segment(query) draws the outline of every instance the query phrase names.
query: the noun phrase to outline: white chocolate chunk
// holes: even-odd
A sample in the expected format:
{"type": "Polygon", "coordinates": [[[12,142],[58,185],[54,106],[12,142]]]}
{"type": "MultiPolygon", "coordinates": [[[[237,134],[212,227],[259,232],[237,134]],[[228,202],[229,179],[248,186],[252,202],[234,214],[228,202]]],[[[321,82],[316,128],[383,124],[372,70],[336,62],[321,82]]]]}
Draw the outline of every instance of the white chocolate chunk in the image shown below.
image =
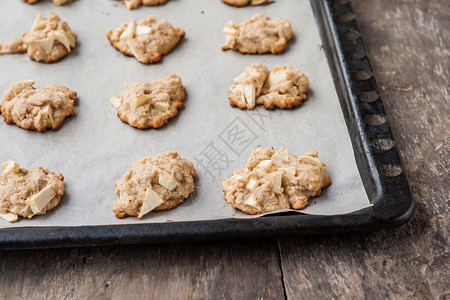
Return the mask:
{"type": "Polygon", "coordinates": [[[282,71],[283,72],[271,72],[268,79],[268,82],[270,86],[276,85],[279,81],[280,82],[288,80],[287,73],[282,71]]]}
{"type": "Polygon", "coordinates": [[[42,108],[42,112],[50,121],[52,125],[54,122],[53,115],[53,111],[52,107],[50,103],[48,103],[42,108]]]}
{"type": "Polygon", "coordinates": [[[136,24],[135,20],[131,20],[128,24],[127,27],[122,33],[119,38],[120,39],[130,39],[134,38],[134,36],[136,32],[136,24]]]}
{"type": "Polygon", "coordinates": [[[25,87],[31,86],[35,84],[34,79],[29,79],[21,81],[18,83],[25,87]]]}
{"type": "Polygon", "coordinates": [[[317,158],[305,155],[301,155],[298,159],[299,162],[301,163],[305,163],[321,167],[326,166],[317,158]]]}
{"type": "Polygon", "coordinates": [[[256,86],[252,83],[249,84],[245,84],[243,87],[244,95],[245,99],[244,99],[247,104],[248,108],[253,108],[255,105],[256,92],[255,94],[256,86]]]}
{"type": "Polygon", "coordinates": [[[150,34],[152,32],[152,28],[148,26],[144,26],[138,25],[137,24],[135,34],[137,35],[150,34]]]}
{"type": "Polygon", "coordinates": [[[234,28],[233,28],[232,24],[228,23],[230,24],[228,24],[224,27],[223,32],[228,35],[235,35],[237,34],[237,30],[234,28]]]}
{"type": "Polygon", "coordinates": [[[16,162],[11,159],[2,164],[3,172],[5,173],[13,171],[13,172],[17,172],[19,170],[20,166],[16,162]]]}
{"type": "Polygon", "coordinates": [[[43,19],[41,14],[39,12],[35,19],[31,28],[32,32],[33,31],[35,30],[37,25],[39,22],[39,21],[43,19]]]}
{"type": "Polygon", "coordinates": [[[141,208],[140,212],[138,216],[139,219],[143,217],[146,213],[147,214],[152,211],[163,203],[164,203],[164,201],[159,194],[152,189],[151,188],[147,188],[146,193],[145,200],[142,205],[141,208]]]}
{"type": "Polygon", "coordinates": [[[296,169],[293,167],[288,167],[284,168],[280,168],[279,171],[281,171],[288,175],[290,175],[295,176],[296,174],[296,169]]]}
{"type": "Polygon", "coordinates": [[[272,160],[264,160],[260,161],[256,167],[257,168],[263,168],[271,166],[272,162],[272,160]]]}
{"type": "Polygon", "coordinates": [[[279,151],[275,153],[272,157],[275,157],[280,159],[286,162],[289,162],[288,150],[284,147],[282,147],[279,151]]]}
{"type": "Polygon", "coordinates": [[[53,198],[56,194],[55,190],[49,186],[44,187],[40,192],[29,199],[25,201],[30,207],[33,213],[36,214],[40,212],[53,198]]]}
{"type": "Polygon", "coordinates": [[[39,48],[41,49],[45,52],[49,52],[52,48],[55,40],[46,38],[47,39],[41,39],[32,41],[28,43],[27,44],[29,48],[34,48],[37,50],[39,50],[35,48],[39,48]]]}
{"type": "Polygon", "coordinates": [[[131,109],[132,111],[136,111],[137,108],[143,104],[151,99],[151,98],[149,95],[140,93],[134,96],[131,100],[131,109]]]}
{"type": "Polygon", "coordinates": [[[112,106],[117,109],[120,105],[121,105],[122,101],[121,97],[117,97],[118,96],[114,97],[111,97],[109,101],[112,106]]]}
{"type": "Polygon", "coordinates": [[[160,110],[166,111],[169,110],[170,106],[171,105],[167,102],[156,102],[155,105],[156,108],[160,110]]]}
{"type": "Polygon", "coordinates": [[[261,208],[259,204],[258,204],[256,199],[254,195],[250,195],[247,199],[245,199],[243,203],[247,205],[255,208],[259,210],[261,210],[261,208]]]}
{"type": "Polygon", "coordinates": [[[165,171],[163,170],[161,170],[159,175],[158,182],[160,185],[171,191],[177,187],[178,185],[178,184],[177,180],[165,171]]]}
{"type": "Polygon", "coordinates": [[[48,35],[49,38],[55,40],[59,41],[60,43],[64,45],[69,52],[71,51],[70,42],[68,37],[65,31],[61,30],[54,30],[56,31],[51,31],[48,35]]]}
{"type": "Polygon", "coordinates": [[[281,194],[282,192],[281,181],[282,183],[282,172],[278,172],[274,174],[272,178],[272,190],[276,193],[281,194]]]}
{"type": "Polygon", "coordinates": [[[249,180],[246,185],[245,188],[247,189],[251,189],[258,184],[257,183],[255,180],[249,180]]]}
{"type": "Polygon", "coordinates": [[[236,179],[234,180],[239,180],[243,178],[240,174],[234,173],[232,176],[232,178],[236,179]]]}
{"type": "Polygon", "coordinates": [[[12,213],[0,213],[0,218],[1,218],[9,222],[14,222],[18,220],[18,216],[12,213]]]}

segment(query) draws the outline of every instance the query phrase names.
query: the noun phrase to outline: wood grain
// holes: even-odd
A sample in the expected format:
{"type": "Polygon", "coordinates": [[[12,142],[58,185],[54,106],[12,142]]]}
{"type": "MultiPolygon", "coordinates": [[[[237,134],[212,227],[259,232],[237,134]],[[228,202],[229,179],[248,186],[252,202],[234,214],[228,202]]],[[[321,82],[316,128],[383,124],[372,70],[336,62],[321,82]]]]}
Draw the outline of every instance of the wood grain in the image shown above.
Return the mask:
{"type": "Polygon", "coordinates": [[[294,299],[305,298],[326,299],[335,298],[358,299],[450,299],[449,221],[450,119],[449,103],[450,37],[450,4],[447,0],[433,1],[410,0],[396,1],[385,0],[373,1],[354,0],[353,2],[377,80],[382,90],[382,96],[407,175],[418,207],[414,219],[401,228],[366,234],[342,235],[318,237],[279,239],[287,298],[294,299]]]}
{"type": "Polygon", "coordinates": [[[77,299],[257,299],[284,299],[284,295],[276,239],[264,239],[266,240],[197,243],[90,248],[8,251],[0,252],[0,299],[60,299],[64,298],[77,299]]]}

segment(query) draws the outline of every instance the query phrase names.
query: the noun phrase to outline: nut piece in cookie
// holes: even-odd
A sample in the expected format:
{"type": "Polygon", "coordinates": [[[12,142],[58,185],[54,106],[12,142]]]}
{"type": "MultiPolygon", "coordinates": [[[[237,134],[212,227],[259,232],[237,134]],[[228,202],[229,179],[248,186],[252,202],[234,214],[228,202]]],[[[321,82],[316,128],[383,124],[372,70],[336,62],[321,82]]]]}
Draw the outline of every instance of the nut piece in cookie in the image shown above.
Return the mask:
{"type": "Polygon", "coordinates": [[[151,15],[141,20],[137,23],[133,20],[123,24],[118,29],[112,30],[107,30],[106,34],[114,48],[127,55],[133,56],[142,63],[146,64],[158,62],[162,59],[162,55],[164,55],[171,51],[185,35],[184,31],[178,27],[174,27],[165,19],[158,23],[155,16],[151,15]]]}
{"type": "Polygon", "coordinates": [[[249,214],[261,214],[281,209],[300,209],[308,205],[308,202],[311,197],[319,196],[323,188],[329,187],[330,182],[330,178],[324,167],[325,165],[319,160],[317,151],[309,151],[298,157],[288,152],[286,148],[282,148],[279,150],[274,150],[270,148],[258,148],[253,151],[246,165],[246,168],[234,172],[230,178],[225,178],[222,183],[225,199],[232,207],[237,208],[249,214]]]}
{"type": "Polygon", "coordinates": [[[245,69],[244,72],[233,80],[237,84],[230,87],[231,95],[229,99],[231,106],[236,106],[242,109],[252,109],[257,105],[264,105],[265,109],[284,108],[291,108],[299,106],[302,101],[306,100],[309,87],[309,82],[307,77],[301,72],[293,66],[275,66],[271,72],[268,71],[266,66],[259,64],[254,64],[245,69]]]}
{"type": "Polygon", "coordinates": [[[259,5],[267,2],[269,0],[223,0],[221,1],[227,4],[240,7],[248,5],[259,5]]]}
{"type": "MultiPolygon", "coordinates": [[[[58,6],[60,6],[72,1],[74,0],[53,0],[53,3],[58,6]]],[[[40,0],[22,0],[25,2],[29,4],[34,4],[38,2],[40,0]]]]}
{"type": "Polygon", "coordinates": [[[110,99],[110,103],[117,109],[119,118],[130,125],[141,129],[154,128],[158,128],[167,123],[169,119],[173,117],[178,113],[178,109],[182,108],[185,95],[185,89],[182,84],[181,78],[175,75],[169,75],[169,76],[157,79],[150,82],[137,82],[124,85],[126,88],[119,97],[114,97],[110,99]]]}
{"type": "Polygon", "coordinates": [[[142,5],[147,6],[152,6],[165,4],[168,0],[122,0],[122,1],[129,10],[131,10],[137,8],[142,5]]]}
{"type": "Polygon", "coordinates": [[[41,14],[38,14],[34,22],[30,31],[23,33],[21,37],[15,38],[9,42],[0,44],[0,54],[27,53],[30,58],[34,60],[49,63],[55,62],[68,55],[75,46],[77,37],[77,34],[71,31],[70,27],[66,20],[62,20],[54,13],[50,13],[47,18],[43,18],[41,14]]]}
{"type": "Polygon", "coordinates": [[[113,202],[113,211],[118,218],[123,218],[129,216],[136,216],[139,218],[152,211],[162,211],[171,209],[184,202],[184,201],[194,189],[194,178],[196,171],[193,164],[188,160],[180,157],[176,151],[169,151],[164,153],[154,154],[133,163],[123,177],[115,182],[115,192],[120,196],[119,200],[113,202]]]}
{"type": "Polygon", "coordinates": [[[63,180],[64,180],[63,174],[56,174],[46,169],[39,167],[27,170],[22,168],[12,159],[2,164],[3,171],[0,175],[0,218],[4,219],[9,222],[13,222],[17,221],[19,216],[30,218],[36,215],[44,214],[58,205],[64,194],[65,188],[63,180]]]}
{"type": "Polygon", "coordinates": [[[290,22],[284,19],[278,18],[271,19],[263,14],[261,13],[255,15],[249,20],[237,25],[231,20],[222,31],[227,34],[226,44],[222,46],[222,50],[226,50],[231,49],[240,51],[242,53],[281,53],[286,47],[288,42],[293,36],[290,22]]]}
{"type": "Polygon", "coordinates": [[[4,92],[4,100],[0,107],[1,112],[5,122],[10,124],[14,123],[19,127],[30,130],[36,130],[40,132],[44,132],[48,129],[57,130],[61,125],[66,117],[74,115],[74,103],[77,98],[77,93],[68,89],[67,87],[50,84],[45,87],[33,87],[34,81],[31,79],[13,83],[10,89],[4,92]]]}

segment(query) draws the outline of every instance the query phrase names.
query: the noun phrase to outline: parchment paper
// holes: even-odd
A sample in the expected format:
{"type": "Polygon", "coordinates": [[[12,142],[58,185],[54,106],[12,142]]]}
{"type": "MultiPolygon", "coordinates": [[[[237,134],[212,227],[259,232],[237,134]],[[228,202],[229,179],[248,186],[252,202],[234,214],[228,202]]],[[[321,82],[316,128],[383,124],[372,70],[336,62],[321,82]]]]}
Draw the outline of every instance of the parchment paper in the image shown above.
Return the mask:
{"type": "Polygon", "coordinates": [[[235,170],[243,168],[253,148],[259,146],[279,148],[284,146],[296,156],[313,149],[319,150],[319,159],[326,163],[333,184],[300,213],[328,215],[343,214],[371,207],[357,169],[350,140],[331,76],[309,0],[277,0],[266,6],[238,8],[228,6],[217,0],[171,0],[165,5],[157,7],[143,7],[129,12],[120,1],[104,0],[79,0],[62,7],[57,7],[46,1],[31,6],[17,0],[0,1],[0,14],[1,42],[5,42],[30,28],[37,13],[41,12],[45,17],[52,11],[67,19],[72,28],[79,36],[75,50],[68,57],[54,64],[45,64],[32,61],[24,54],[0,56],[0,91],[6,91],[12,82],[33,78],[39,87],[51,83],[64,85],[79,93],[74,117],[66,119],[59,131],[42,133],[24,130],[0,120],[0,158],[2,162],[12,158],[25,168],[40,166],[64,174],[67,192],[58,207],[45,215],[19,221],[12,224],[0,219],[0,228],[43,226],[73,226],[205,220],[252,217],[230,207],[223,199],[221,181],[235,170]],[[112,212],[112,201],[119,198],[114,192],[114,181],[121,177],[133,162],[149,155],[175,149],[194,163],[198,171],[195,191],[183,204],[169,211],[149,214],[139,221],[134,217],[118,220],[112,212]],[[268,111],[261,107],[249,112],[230,107],[227,98],[232,79],[241,73],[245,67],[257,62],[264,63],[270,70],[276,65],[294,65],[309,77],[311,88],[308,100],[297,109],[268,111]],[[108,99],[121,93],[126,82],[149,81],[172,73],[179,75],[187,91],[185,108],[165,126],[157,130],[138,130],[120,121],[108,99]],[[115,50],[105,36],[105,31],[133,18],[137,20],[151,14],[157,15],[158,20],[165,19],[186,31],[186,37],[161,63],[145,65],[115,50]],[[260,11],[271,17],[283,17],[291,22],[295,37],[282,55],[245,55],[232,51],[223,52],[219,47],[225,42],[224,25],[230,20],[240,23],[260,11]]]}

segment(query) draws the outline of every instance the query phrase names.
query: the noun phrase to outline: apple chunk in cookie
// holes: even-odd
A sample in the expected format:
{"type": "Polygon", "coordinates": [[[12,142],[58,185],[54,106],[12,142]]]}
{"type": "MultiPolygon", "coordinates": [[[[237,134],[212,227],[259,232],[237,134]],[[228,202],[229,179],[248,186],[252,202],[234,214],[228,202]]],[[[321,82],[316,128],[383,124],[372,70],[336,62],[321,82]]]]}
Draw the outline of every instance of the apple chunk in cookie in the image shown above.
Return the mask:
{"type": "Polygon", "coordinates": [[[74,116],[74,103],[77,98],[77,93],[68,89],[67,87],[50,84],[45,87],[33,87],[35,81],[31,79],[13,83],[10,89],[4,93],[4,101],[0,106],[0,110],[6,123],[14,123],[21,128],[43,132],[48,129],[57,130],[61,125],[66,117],[74,116]]]}
{"type": "Polygon", "coordinates": [[[286,148],[282,148],[279,150],[274,150],[270,148],[258,148],[253,151],[246,165],[246,168],[234,172],[230,178],[225,178],[222,183],[225,199],[232,207],[237,208],[248,214],[261,214],[281,209],[300,209],[308,205],[308,202],[311,197],[320,196],[322,189],[328,187],[330,183],[330,178],[324,167],[325,165],[319,160],[317,151],[309,151],[298,157],[288,152],[286,148]]]}
{"type": "Polygon", "coordinates": [[[30,31],[22,34],[22,36],[15,38],[9,42],[0,44],[0,54],[27,53],[30,58],[34,60],[49,63],[56,62],[70,53],[76,44],[77,34],[72,31],[68,23],[65,19],[61,20],[56,13],[50,13],[47,18],[43,18],[41,14],[38,14],[34,22],[30,31]]]}
{"type": "Polygon", "coordinates": [[[299,106],[302,101],[306,100],[309,87],[309,82],[307,77],[301,72],[293,66],[275,66],[271,72],[268,71],[267,67],[261,64],[254,64],[245,69],[244,72],[233,80],[236,84],[230,87],[231,95],[229,99],[231,106],[236,106],[242,109],[252,109],[257,105],[264,105],[265,109],[284,108],[291,108],[299,106]]]}
{"type": "Polygon", "coordinates": [[[165,19],[158,23],[155,16],[151,15],[137,22],[133,20],[123,24],[117,29],[113,30],[111,29],[107,30],[106,34],[114,48],[129,56],[134,56],[140,62],[146,64],[159,62],[162,58],[162,56],[168,53],[177,45],[181,38],[185,36],[185,32],[181,29],[173,26],[165,19]]]}
{"type": "Polygon", "coordinates": [[[19,216],[24,217],[31,218],[36,215],[44,214],[58,205],[64,194],[65,188],[63,180],[64,180],[63,174],[56,174],[46,169],[39,167],[28,170],[20,167],[15,161],[10,160],[2,164],[3,171],[0,175],[0,218],[9,222],[13,222],[17,221],[19,216]]]}
{"type": "Polygon", "coordinates": [[[123,218],[129,216],[135,216],[141,218],[152,211],[162,211],[171,209],[182,203],[194,191],[194,178],[196,171],[193,164],[188,160],[182,157],[175,151],[169,151],[164,153],[154,154],[133,163],[130,168],[123,177],[115,182],[115,192],[120,196],[119,200],[113,202],[113,210],[117,218],[123,218]]]}
{"type": "Polygon", "coordinates": [[[130,125],[141,129],[154,128],[158,128],[167,123],[169,119],[177,115],[179,109],[183,107],[183,102],[185,95],[185,89],[182,84],[181,78],[175,75],[169,75],[169,76],[157,79],[150,82],[137,82],[124,85],[126,88],[119,97],[114,97],[110,99],[110,103],[117,109],[119,118],[130,125]]]}
{"type": "Polygon", "coordinates": [[[222,46],[222,50],[226,50],[230,49],[237,50],[242,53],[257,53],[261,54],[266,53],[281,53],[286,47],[288,42],[292,39],[293,35],[290,22],[281,18],[270,18],[261,13],[255,15],[249,20],[237,25],[231,20],[222,31],[226,34],[226,44],[222,46]]]}

